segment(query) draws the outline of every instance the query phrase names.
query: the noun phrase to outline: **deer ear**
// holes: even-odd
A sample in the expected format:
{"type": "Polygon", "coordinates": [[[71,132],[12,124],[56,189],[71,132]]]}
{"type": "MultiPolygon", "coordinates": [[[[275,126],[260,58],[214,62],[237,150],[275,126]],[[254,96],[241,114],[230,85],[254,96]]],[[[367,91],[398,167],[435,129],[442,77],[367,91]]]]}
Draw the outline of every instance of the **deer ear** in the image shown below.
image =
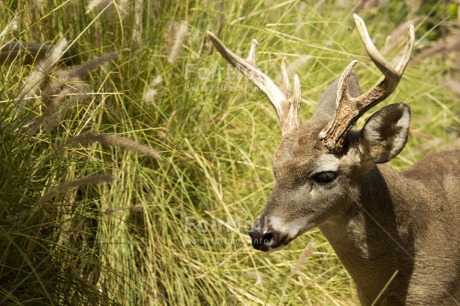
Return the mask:
{"type": "Polygon", "coordinates": [[[387,162],[399,154],[406,144],[408,136],[410,121],[410,109],[405,103],[399,104],[392,104],[383,108],[371,116],[366,123],[361,132],[360,141],[360,151],[364,158],[374,163],[383,163],[387,162]]]}
{"type": "MultiPolygon", "coordinates": [[[[338,85],[340,77],[339,77],[329,85],[325,92],[321,96],[316,109],[309,122],[320,120],[330,120],[334,115],[336,111],[337,107],[337,95],[338,85]]],[[[348,90],[351,97],[356,97],[361,95],[358,78],[354,73],[351,73],[350,78],[349,76],[348,90]]]]}

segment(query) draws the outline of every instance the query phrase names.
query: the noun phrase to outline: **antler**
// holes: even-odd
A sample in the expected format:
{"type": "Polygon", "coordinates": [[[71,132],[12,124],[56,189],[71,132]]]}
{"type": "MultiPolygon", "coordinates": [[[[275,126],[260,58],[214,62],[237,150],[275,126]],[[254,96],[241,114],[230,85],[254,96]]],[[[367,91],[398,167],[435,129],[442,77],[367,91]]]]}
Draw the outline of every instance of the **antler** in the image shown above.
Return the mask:
{"type": "Polygon", "coordinates": [[[357,14],[353,15],[357,27],[365,48],[372,61],[384,75],[384,79],[377,85],[367,92],[357,97],[351,97],[348,91],[349,78],[353,68],[357,62],[356,60],[352,61],[345,70],[340,77],[337,89],[337,108],[332,119],[320,133],[319,136],[325,146],[332,151],[340,151],[343,146],[344,137],[361,115],[374,106],[389,96],[396,88],[400,80],[409,61],[415,39],[414,28],[411,24],[408,29],[408,35],[409,37],[402,59],[394,70],[377,49],[371,40],[364,22],[357,14]]]}
{"type": "Polygon", "coordinates": [[[296,74],[294,77],[294,90],[292,96],[284,58],[281,65],[281,71],[283,83],[283,90],[281,91],[270,78],[259,70],[256,66],[255,62],[256,48],[258,44],[257,40],[253,39],[248,58],[244,59],[235,54],[231,51],[212,33],[208,31],[208,36],[218,51],[224,58],[228,62],[243,74],[249,80],[253,83],[264,93],[274,106],[277,111],[283,135],[290,130],[299,125],[298,115],[300,110],[301,94],[300,80],[296,74]]]}

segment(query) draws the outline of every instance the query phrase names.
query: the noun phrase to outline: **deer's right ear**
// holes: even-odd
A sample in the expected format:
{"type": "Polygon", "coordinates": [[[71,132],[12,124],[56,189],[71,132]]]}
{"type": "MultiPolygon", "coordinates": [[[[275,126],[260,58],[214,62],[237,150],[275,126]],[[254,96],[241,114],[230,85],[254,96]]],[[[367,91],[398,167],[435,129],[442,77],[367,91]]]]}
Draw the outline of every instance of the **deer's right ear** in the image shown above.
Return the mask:
{"type": "Polygon", "coordinates": [[[361,132],[359,143],[360,152],[365,160],[375,163],[383,163],[387,162],[399,154],[405,146],[408,137],[410,121],[410,109],[405,103],[399,104],[392,104],[383,108],[371,116],[366,123],[361,132]]]}

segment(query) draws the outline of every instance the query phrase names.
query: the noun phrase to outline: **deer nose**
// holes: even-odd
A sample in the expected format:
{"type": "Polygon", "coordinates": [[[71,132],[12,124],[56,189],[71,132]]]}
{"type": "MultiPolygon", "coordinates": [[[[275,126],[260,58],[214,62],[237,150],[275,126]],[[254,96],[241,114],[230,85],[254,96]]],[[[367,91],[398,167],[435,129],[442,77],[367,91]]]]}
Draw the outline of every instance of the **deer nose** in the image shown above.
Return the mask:
{"type": "Polygon", "coordinates": [[[257,227],[252,227],[248,232],[249,236],[250,236],[252,241],[252,245],[255,249],[263,251],[268,251],[274,237],[273,233],[266,231],[261,228],[257,227]]]}

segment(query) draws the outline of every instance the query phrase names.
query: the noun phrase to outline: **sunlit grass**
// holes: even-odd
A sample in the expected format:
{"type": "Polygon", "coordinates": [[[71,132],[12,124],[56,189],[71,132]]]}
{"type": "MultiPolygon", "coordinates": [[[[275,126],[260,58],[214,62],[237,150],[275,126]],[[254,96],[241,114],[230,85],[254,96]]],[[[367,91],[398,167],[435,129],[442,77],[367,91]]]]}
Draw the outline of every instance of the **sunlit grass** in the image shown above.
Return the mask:
{"type": "MultiPolygon", "coordinates": [[[[3,18],[0,22],[2,29],[16,16],[20,17],[18,30],[2,36],[3,44],[13,39],[38,42],[55,43],[64,36],[83,62],[117,50],[119,57],[85,75],[85,98],[74,103],[62,113],[59,124],[50,130],[39,128],[33,133],[25,133],[23,127],[44,114],[47,106],[42,90],[30,97],[19,112],[17,99],[32,68],[14,64],[1,67],[2,82],[0,104],[0,217],[0,304],[120,305],[232,305],[236,304],[279,305],[357,305],[352,281],[319,231],[312,230],[280,252],[265,254],[253,250],[246,232],[252,219],[260,212],[274,184],[271,167],[272,155],[281,138],[275,112],[262,94],[225,64],[206,38],[206,31],[213,31],[232,49],[246,56],[252,38],[259,39],[258,66],[278,83],[281,60],[285,57],[292,73],[299,73],[303,91],[302,120],[307,122],[321,93],[354,58],[360,60],[356,70],[364,90],[376,83],[380,75],[367,58],[355,32],[350,8],[342,9],[327,1],[315,8],[293,1],[199,2],[155,2],[151,1],[107,2],[88,11],[87,3],[71,1],[45,1],[38,9],[30,2],[4,1],[0,8],[3,18]],[[104,141],[93,135],[115,135],[146,146],[144,151],[104,141]],[[309,243],[316,245],[308,257],[303,253],[309,243]],[[140,3],[143,9],[141,21],[135,13],[140,3]],[[95,140],[77,142],[90,134],[95,140]],[[142,152],[158,152],[158,158],[142,152]],[[87,177],[100,179],[88,184],[87,177]]],[[[458,101],[437,86],[445,69],[441,60],[435,59],[409,67],[399,87],[386,103],[405,101],[411,106],[413,118],[411,129],[415,132],[404,151],[392,164],[402,170],[439,147],[428,145],[434,138],[445,144],[455,138],[459,128],[458,101]]],[[[383,10],[377,19],[371,11],[362,13],[378,46],[382,46],[386,36],[403,17],[390,10],[383,10]]],[[[398,56],[397,49],[389,57],[398,56]]]]}

